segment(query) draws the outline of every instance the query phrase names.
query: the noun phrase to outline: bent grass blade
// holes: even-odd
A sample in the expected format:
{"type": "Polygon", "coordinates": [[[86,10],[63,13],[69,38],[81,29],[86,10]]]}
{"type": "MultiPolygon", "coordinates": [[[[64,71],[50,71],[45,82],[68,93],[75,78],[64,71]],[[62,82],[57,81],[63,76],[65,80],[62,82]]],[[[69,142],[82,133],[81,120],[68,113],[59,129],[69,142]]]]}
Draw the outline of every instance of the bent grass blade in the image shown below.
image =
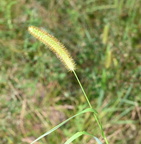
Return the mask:
{"type": "Polygon", "coordinates": [[[87,135],[93,137],[96,141],[98,144],[102,144],[100,140],[96,137],[89,133],[85,131],[81,131],[83,132],[78,132],[76,133],[67,140],[64,144],[69,144],[73,141],[79,137],[83,135],[87,135]]]}
{"type": "Polygon", "coordinates": [[[48,135],[56,130],[66,123],[73,118],[75,118],[75,117],[80,115],[84,113],[91,112],[95,113],[93,114],[97,114],[97,113],[94,109],[90,108],[88,108],[84,110],[69,118],[61,123],[50,130],[44,134],[39,137],[30,144],[32,144],[36,142],[42,138],[48,135]]]}

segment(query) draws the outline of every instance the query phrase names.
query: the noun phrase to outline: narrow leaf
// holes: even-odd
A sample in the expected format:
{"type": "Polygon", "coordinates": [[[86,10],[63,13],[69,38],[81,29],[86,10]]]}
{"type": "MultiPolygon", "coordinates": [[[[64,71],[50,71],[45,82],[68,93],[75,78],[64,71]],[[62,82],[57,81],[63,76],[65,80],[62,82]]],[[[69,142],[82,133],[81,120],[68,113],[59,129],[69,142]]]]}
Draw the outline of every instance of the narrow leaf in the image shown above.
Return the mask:
{"type": "Polygon", "coordinates": [[[102,144],[100,140],[96,137],[91,134],[87,133],[89,132],[83,131],[82,132],[78,132],[76,133],[67,140],[64,144],[69,144],[73,141],[79,137],[83,135],[87,135],[93,137],[96,141],[98,144],[102,144]]]}
{"type": "Polygon", "coordinates": [[[48,135],[56,130],[66,123],[73,118],[80,115],[84,113],[91,112],[95,113],[96,115],[97,113],[94,109],[90,108],[88,108],[84,110],[69,118],[61,123],[50,130],[44,134],[39,137],[30,144],[32,144],[36,142],[42,138],[48,135]]]}

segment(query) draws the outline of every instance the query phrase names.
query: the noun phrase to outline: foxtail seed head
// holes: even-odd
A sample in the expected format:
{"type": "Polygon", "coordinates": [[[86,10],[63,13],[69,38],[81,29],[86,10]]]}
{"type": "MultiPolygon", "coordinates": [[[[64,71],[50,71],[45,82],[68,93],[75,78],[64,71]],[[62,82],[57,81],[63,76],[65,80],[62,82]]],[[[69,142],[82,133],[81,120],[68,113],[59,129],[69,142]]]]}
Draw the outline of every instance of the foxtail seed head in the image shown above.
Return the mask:
{"type": "Polygon", "coordinates": [[[33,35],[36,38],[43,43],[48,46],[49,49],[55,53],[58,58],[59,58],[69,71],[74,71],[75,69],[75,65],[74,61],[71,57],[69,53],[66,49],[64,45],[60,43],[57,39],[48,33],[36,27],[32,26],[31,25],[28,29],[28,30],[32,36],[33,35]]]}

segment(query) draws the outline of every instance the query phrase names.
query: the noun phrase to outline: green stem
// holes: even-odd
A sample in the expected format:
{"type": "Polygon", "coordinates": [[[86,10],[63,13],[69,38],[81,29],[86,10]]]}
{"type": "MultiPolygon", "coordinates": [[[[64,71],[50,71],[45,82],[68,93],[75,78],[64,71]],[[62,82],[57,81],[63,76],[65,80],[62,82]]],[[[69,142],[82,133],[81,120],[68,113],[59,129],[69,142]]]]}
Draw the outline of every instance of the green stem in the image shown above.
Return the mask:
{"type": "MultiPolygon", "coordinates": [[[[87,96],[81,83],[75,71],[73,71],[74,74],[77,80],[84,95],[90,108],[92,108],[92,106],[87,96]]],[[[101,131],[103,137],[106,143],[107,144],[109,144],[104,132],[103,129],[102,125],[99,120],[98,116],[94,114],[94,117],[101,131]]]]}
{"type": "Polygon", "coordinates": [[[88,103],[90,108],[92,108],[92,105],[91,105],[89,100],[87,96],[81,83],[76,73],[75,72],[74,70],[73,72],[80,86],[85,97],[87,101],[87,103],[88,103]]]}

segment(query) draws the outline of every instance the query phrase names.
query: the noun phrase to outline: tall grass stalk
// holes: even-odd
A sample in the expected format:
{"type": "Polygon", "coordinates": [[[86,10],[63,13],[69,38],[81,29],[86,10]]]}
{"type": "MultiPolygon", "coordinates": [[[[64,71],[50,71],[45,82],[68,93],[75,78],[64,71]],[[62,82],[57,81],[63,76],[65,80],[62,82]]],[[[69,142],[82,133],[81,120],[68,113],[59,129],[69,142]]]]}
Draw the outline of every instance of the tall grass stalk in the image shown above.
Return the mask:
{"type": "MultiPolygon", "coordinates": [[[[63,44],[58,41],[58,39],[57,39],[51,35],[44,31],[36,27],[32,26],[31,25],[28,29],[29,32],[40,41],[46,45],[47,45],[49,49],[55,53],[56,55],[62,62],[68,70],[73,72],[80,86],[88,104],[91,109],[92,107],[92,106],[89,100],[87,95],[86,94],[82,85],[75,71],[75,63],[73,59],[72,60],[71,56],[63,44]]],[[[105,135],[104,131],[97,115],[95,114],[94,113],[94,117],[101,131],[103,137],[106,143],[107,144],[108,144],[108,141],[105,135]]]]}

